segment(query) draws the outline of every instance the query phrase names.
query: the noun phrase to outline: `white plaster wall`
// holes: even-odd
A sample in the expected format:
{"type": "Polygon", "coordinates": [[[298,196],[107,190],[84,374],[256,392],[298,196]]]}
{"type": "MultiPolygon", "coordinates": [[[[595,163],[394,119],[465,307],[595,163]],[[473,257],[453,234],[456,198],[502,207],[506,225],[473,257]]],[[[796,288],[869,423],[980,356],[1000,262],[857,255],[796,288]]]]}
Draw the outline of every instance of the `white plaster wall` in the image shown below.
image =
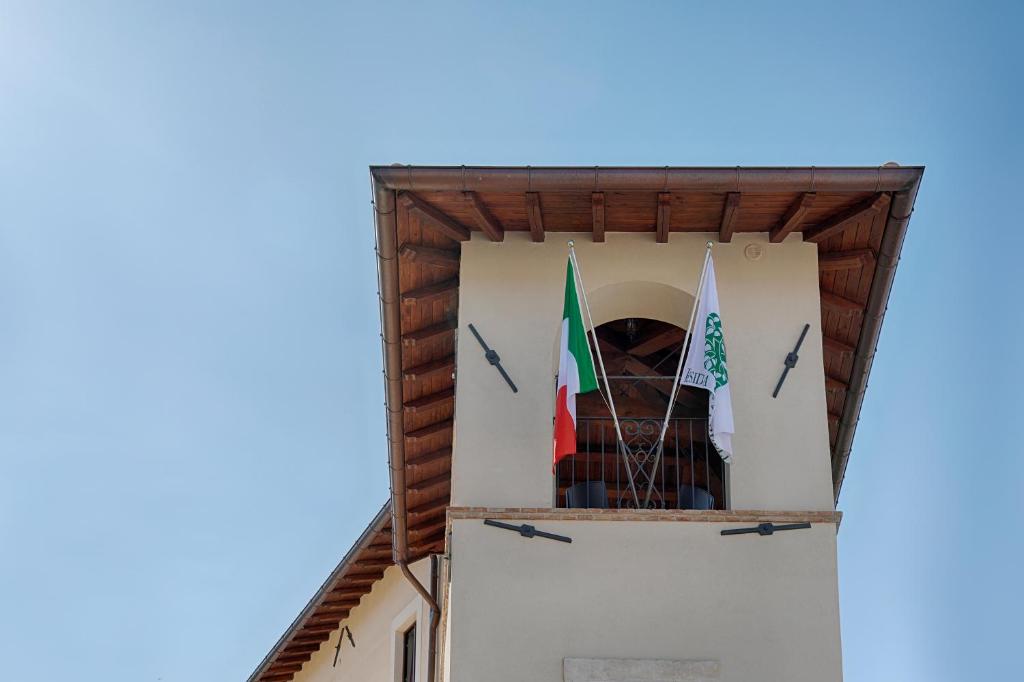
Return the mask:
{"type": "MultiPolygon", "coordinates": [[[[532,243],[527,233],[508,233],[503,243],[493,243],[477,234],[462,245],[455,436],[452,491],[454,505],[474,506],[547,507],[551,505],[551,437],[556,347],[562,306],[568,239],[573,237],[597,324],[629,315],[662,319],[686,326],[708,234],[671,234],[668,244],[657,244],[651,234],[608,234],[606,244],[594,244],[588,235],[548,233],[545,243],[532,243]],[[521,391],[514,395],[487,361],[465,325],[472,322],[497,352],[521,391]]],[[[734,463],[731,469],[731,506],[736,509],[825,510],[833,508],[822,356],[816,246],[792,237],[781,244],[769,244],[761,234],[735,236],[731,244],[716,244],[713,249],[725,331],[736,426],[734,463]],[[812,325],[795,368],[778,400],[770,397],[786,357],[805,323],[812,325]],[[764,245],[764,256],[755,262],[744,257],[744,248],[753,241],[764,245]]]]}
{"type": "MultiPolygon", "coordinates": [[[[386,570],[384,576],[350,613],[348,617],[294,677],[295,682],[394,682],[401,670],[395,666],[396,649],[395,628],[400,622],[404,625],[410,618],[417,621],[417,680],[425,680],[428,651],[428,638],[429,609],[395,565],[386,570]],[[351,630],[356,644],[355,649],[346,640],[342,645],[337,667],[332,667],[341,627],[347,624],[351,630]]],[[[414,574],[424,585],[429,585],[430,571],[429,560],[422,560],[410,566],[414,574]]]]}
{"type": "Polygon", "coordinates": [[[536,521],[538,528],[572,537],[572,544],[523,538],[512,532],[484,526],[480,520],[456,520],[452,538],[452,581],[448,607],[451,615],[451,673],[447,682],[562,682],[563,658],[630,658],[718,661],[723,682],[839,682],[841,675],[835,525],[823,524],[770,536],[719,536],[724,523],[536,521]]]}

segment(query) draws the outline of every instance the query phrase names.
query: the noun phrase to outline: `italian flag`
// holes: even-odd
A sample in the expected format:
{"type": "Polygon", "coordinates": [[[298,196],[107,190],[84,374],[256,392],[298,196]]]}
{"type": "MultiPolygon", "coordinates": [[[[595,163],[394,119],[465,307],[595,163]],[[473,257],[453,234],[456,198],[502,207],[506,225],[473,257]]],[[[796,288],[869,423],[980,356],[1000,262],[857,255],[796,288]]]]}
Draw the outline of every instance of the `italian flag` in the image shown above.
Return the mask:
{"type": "Polygon", "coordinates": [[[568,262],[560,341],[560,349],[555,406],[553,459],[553,469],[564,456],[576,453],[577,448],[576,431],[576,395],[598,389],[598,382],[576,291],[574,268],[571,257],[568,262]]]}

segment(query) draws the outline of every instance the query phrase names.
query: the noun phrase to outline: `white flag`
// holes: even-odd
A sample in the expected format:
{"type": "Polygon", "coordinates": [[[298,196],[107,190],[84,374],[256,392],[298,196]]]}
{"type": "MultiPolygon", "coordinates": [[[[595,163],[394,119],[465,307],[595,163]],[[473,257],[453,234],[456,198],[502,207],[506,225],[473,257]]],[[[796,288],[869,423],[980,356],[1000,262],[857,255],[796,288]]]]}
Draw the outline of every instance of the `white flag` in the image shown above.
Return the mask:
{"type": "Polygon", "coordinates": [[[686,359],[680,378],[680,384],[704,389],[710,391],[709,406],[709,429],[712,441],[724,461],[729,461],[732,454],[731,438],[734,432],[734,426],[729,379],[726,363],[726,350],[717,292],[713,262],[709,256],[704,286],[699,302],[686,359]]]}

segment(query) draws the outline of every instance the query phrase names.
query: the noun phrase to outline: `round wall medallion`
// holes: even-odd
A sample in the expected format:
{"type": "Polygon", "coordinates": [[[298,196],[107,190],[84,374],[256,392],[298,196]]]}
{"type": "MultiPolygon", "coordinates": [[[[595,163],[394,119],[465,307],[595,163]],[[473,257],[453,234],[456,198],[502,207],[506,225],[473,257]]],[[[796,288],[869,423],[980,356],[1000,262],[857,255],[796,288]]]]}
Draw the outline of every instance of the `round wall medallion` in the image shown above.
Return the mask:
{"type": "Polygon", "coordinates": [[[752,243],[745,246],[744,252],[747,259],[751,261],[756,261],[761,259],[764,254],[764,246],[758,243],[752,243]]]}

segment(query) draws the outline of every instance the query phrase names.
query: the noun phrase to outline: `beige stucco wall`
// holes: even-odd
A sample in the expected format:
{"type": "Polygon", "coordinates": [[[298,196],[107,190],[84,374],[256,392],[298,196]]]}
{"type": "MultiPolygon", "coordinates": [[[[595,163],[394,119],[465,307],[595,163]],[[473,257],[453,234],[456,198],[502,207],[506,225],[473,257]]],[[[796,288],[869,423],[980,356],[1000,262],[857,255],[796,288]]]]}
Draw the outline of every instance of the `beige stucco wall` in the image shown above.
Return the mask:
{"type": "Polygon", "coordinates": [[[513,532],[487,527],[478,519],[454,521],[452,540],[452,580],[449,600],[451,672],[447,682],[562,682],[562,658],[626,658],[718,660],[722,679],[733,682],[838,682],[841,678],[835,524],[815,524],[811,529],[782,532],[768,538],[755,535],[721,537],[718,532],[729,525],[706,523],[642,522],[536,521],[538,528],[572,537],[572,544],[523,538],[513,532]]]}
{"type": "MultiPolygon", "coordinates": [[[[395,665],[399,654],[397,634],[405,631],[414,620],[417,625],[417,680],[426,679],[427,637],[429,609],[397,568],[393,566],[387,569],[382,580],[375,583],[370,593],[364,596],[348,617],[294,677],[295,682],[394,682],[401,669],[395,665]],[[341,626],[348,624],[356,644],[354,649],[347,640],[343,643],[337,666],[332,666],[341,626]]],[[[430,575],[429,560],[421,560],[411,566],[413,573],[423,584],[428,585],[430,575]]]]}
{"type": "MultiPolygon", "coordinates": [[[[508,233],[503,243],[493,243],[477,234],[462,246],[460,285],[456,427],[452,485],[453,505],[479,506],[544,507],[552,505],[551,447],[555,354],[561,313],[568,239],[574,237],[596,324],[626,316],[658,318],[686,326],[708,234],[671,234],[668,244],[657,244],[651,234],[608,234],[606,244],[594,244],[588,235],[548,234],[545,243],[531,243],[528,233],[508,233]],[[471,322],[497,351],[520,391],[514,395],[486,360],[466,325],[471,322]]],[[[731,244],[714,244],[714,256],[726,338],[735,417],[734,462],[730,469],[732,509],[821,510],[833,508],[822,356],[816,246],[792,237],[782,244],[768,244],[765,235],[737,235],[731,244]],[[812,328],[801,350],[799,366],[791,373],[778,400],[770,397],[786,357],[806,322],[812,328]],[[764,245],[764,257],[752,262],[743,251],[753,241],[764,245]]]]}

